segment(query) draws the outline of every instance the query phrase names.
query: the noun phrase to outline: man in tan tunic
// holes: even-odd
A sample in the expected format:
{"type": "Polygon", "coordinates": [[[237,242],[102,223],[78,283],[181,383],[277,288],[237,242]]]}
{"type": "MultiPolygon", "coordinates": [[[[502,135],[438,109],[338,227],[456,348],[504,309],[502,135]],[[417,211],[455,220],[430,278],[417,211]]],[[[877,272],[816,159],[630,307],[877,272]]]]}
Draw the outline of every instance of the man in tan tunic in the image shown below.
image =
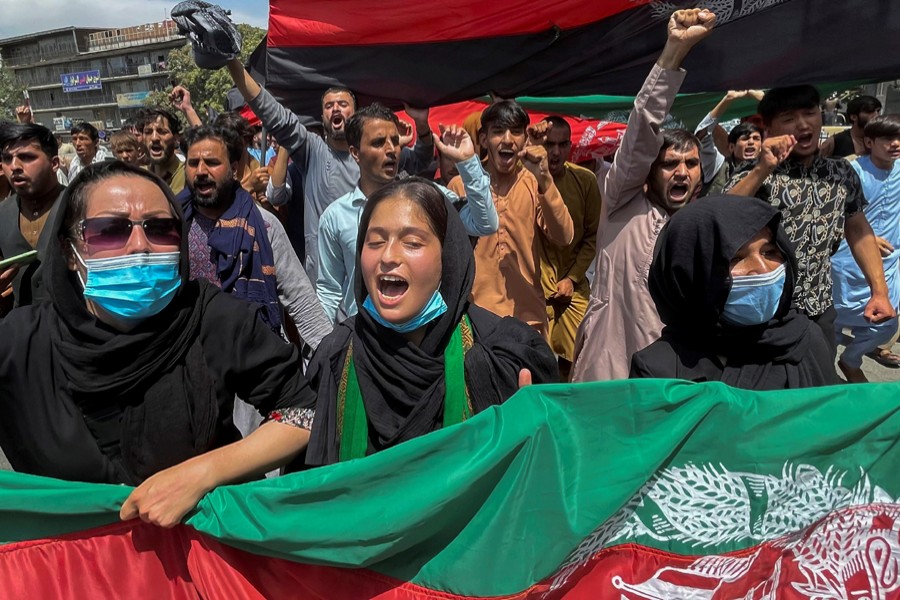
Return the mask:
{"type": "Polygon", "coordinates": [[[601,206],[601,198],[596,175],[591,171],[568,162],[571,152],[571,126],[560,116],[549,116],[543,120],[550,125],[542,144],[547,151],[549,170],[574,223],[574,237],[570,244],[563,246],[547,243],[542,244],[541,278],[547,305],[549,324],[549,343],[558,357],[561,381],[569,381],[574,352],[576,333],[587,309],[591,286],[584,275],[596,255],[596,239],[601,206]]]}
{"type": "MultiPolygon", "coordinates": [[[[472,295],[474,303],[501,316],[513,316],[532,326],[546,336],[548,327],[547,311],[539,273],[541,236],[545,236],[549,242],[563,246],[569,244],[573,237],[573,222],[549,172],[546,150],[540,145],[526,146],[529,116],[516,102],[505,100],[492,105],[482,113],[479,137],[481,147],[486,150],[485,167],[491,179],[491,189],[500,224],[497,233],[479,238],[475,248],[476,272],[472,295]]],[[[461,178],[457,177],[447,186],[459,195],[464,195],[461,178]]]]}
{"type": "Polygon", "coordinates": [[[657,339],[661,335],[662,325],[649,292],[647,278],[657,236],[670,215],[692,199],[702,184],[698,142],[692,133],[682,130],[668,130],[661,134],[660,128],[685,77],[680,65],[692,47],[711,32],[716,17],[706,9],[677,10],[670,18],[666,45],[637,96],[622,143],[601,187],[603,202],[600,218],[596,272],[586,315],[578,332],[572,381],[590,381],[628,378],[632,355],[657,339]]]}

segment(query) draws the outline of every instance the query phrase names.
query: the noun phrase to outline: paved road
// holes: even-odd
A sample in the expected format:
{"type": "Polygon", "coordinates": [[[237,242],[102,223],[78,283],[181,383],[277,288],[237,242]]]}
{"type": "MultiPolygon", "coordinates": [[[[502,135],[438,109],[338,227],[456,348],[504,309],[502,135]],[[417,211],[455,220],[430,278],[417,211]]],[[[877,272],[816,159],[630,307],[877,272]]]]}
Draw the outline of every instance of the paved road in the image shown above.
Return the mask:
{"type": "MultiPolygon", "coordinates": [[[[900,368],[890,368],[884,367],[869,358],[864,358],[863,366],[863,370],[871,382],[891,382],[900,381],[900,368]]],[[[10,470],[10,465],[0,450],[0,469],[5,470],[10,470]]],[[[900,354],[900,344],[894,345],[894,352],[900,354]]],[[[843,351],[843,346],[839,346],[838,355],[843,351]]]]}

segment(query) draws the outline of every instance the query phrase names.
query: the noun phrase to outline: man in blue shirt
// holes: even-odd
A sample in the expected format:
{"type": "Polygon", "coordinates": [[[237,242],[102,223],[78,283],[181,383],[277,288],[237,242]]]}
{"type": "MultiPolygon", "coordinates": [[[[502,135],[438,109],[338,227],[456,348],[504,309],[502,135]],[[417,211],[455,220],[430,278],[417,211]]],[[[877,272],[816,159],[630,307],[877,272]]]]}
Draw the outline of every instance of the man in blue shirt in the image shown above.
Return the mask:
{"type": "MultiPolygon", "coordinates": [[[[896,163],[900,155],[900,115],[873,118],[864,129],[865,155],[851,163],[861,181],[867,204],[864,211],[876,237],[881,254],[890,301],[895,308],[900,304],[900,166],[896,163]]],[[[889,350],[898,325],[896,318],[877,324],[867,321],[862,314],[869,295],[869,287],[862,271],[856,263],[845,240],[831,260],[834,291],[834,305],[837,312],[836,327],[839,337],[842,329],[849,328],[854,336],[837,363],[849,383],[859,383],[868,381],[861,368],[863,354],[869,354],[883,364],[890,363],[893,356],[899,364],[900,359],[889,350]],[[887,348],[877,348],[887,342],[887,348]]]]}
{"type": "MultiPolygon", "coordinates": [[[[353,287],[359,222],[367,197],[398,177],[401,149],[398,117],[389,109],[377,103],[356,111],[345,127],[350,154],[359,165],[359,182],[355,189],[334,201],[322,212],[318,241],[319,267],[316,287],[318,296],[326,315],[334,322],[356,314],[357,310],[353,287]]],[[[443,139],[433,136],[440,152],[451,158],[456,162],[466,190],[466,202],[459,212],[469,234],[473,236],[490,235],[497,230],[499,219],[490,193],[490,179],[474,152],[474,144],[462,128],[452,127],[443,131],[443,139]]],[[[440,188],[454,204],[460,199],[455,194],[444,188],[440,188]]]]}
{"type": "MultiPolygon", "coordinates": [[[[351,91],[344,88],[328,88],[322,96],[322,121],[324,136],[320,137],[308,131],[298,116],[283,106],[251,77],[238,58],[229,61],[226,66],[237,88],[267,130],[281,146],[286,148],[302,176],[301,184],[305,198],[304,206],[290,208],[303,211],[306,256],[305,267],[311,280],[316,281],[318,268],[317,250],[321,216],[327,206],[353,188],[360,175],[356,162],[350,155],[346,129],[349,120],[357,109],[356,100],[351,91]]],[[[409,173],[416,174],[432,162],[434,150],[427,120],[428,111],[424,109],[408,111],[415,124],[418,141],[415,147],[398,154],[398,159],[409,173]]]]}

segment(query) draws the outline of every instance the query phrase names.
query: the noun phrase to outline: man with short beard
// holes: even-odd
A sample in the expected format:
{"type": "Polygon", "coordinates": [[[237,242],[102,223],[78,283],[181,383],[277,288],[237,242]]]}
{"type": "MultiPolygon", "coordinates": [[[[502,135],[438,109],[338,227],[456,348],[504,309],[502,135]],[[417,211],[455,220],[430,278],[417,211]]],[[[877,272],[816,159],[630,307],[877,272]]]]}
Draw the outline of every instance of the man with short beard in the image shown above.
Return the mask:
{"type": "Polygon", "coordinates": [[[150,108],[144,112],[141,124],[142,134],[142,142],[149,160],[149,170],[165,181],[169,186],[173,194],[178,195],[185,187],[185,178],[184,163],[176,156],[175,151],[180,139],[181,125],[177,117],[168,111],[160,108],[150,108]]]}
{"type": "Polygon", "coordinates": [[[58,251],[52,232],[46,226],[61,205],[60,199],[65,189],[58,181],[55,171],[59,168],[58,147],[56,139],[48,129],[40,125],[8,123],[0,126],[0,163],[3,175],[9,181],[13,194],[0,203],[0,256],[8,258],[36,249],[39,253],[38,260],[29,264],[9,268],[0,273],[0,297],[7,297],[10,293],[14,294],[14,306],[22,306],[32,304],[46,299],[41,274],[41,260],[46,252],[58,251]]]}
{"type": "Polygon", "coordinates": [[[822,143],[820,153],[823,157],[848,158],[866,154],[864,130],[870,119],[877,117],[881,114],[882,104],[877,98],[867,95],[861,95],[849,101],[847,108],[847,116],[851,124],[850,128],[831,136],[822,143]]]}
{"type": "Polygon", "coordinates": [[[569,162],[572,146],[570,124],[560,116],[552,115],[544,119],[550,126],[543,143],[548,155],[549,171],[573,221],[574,236],[570,244],[563,246],[547,243],[541,245],[541,279],[547,303],[549,326],[549,342],[558,359],[561,382],[570,379],[576,334],[587,310],[590,288],[586,273],[596,254],[596,242],[601,206],[601,198],[596,175],[591,171],[569,162]]]}
{"type": "Polygon", "coordinates": [[[314,349],[331,328],[319,306],[310,282],[291,247],[283,228],[275,216],[257,206],[250,195],[233,177],[242,152],[242,143],[233,131],[215,127],[202,126],[186,131],[187,156],[185,165],[186,187],[177,197],[183,208],[185,220],[189,223],[189,258],[191,279],[204,279],[226,292],[263,306],[258,316],[275,332],[280,332],[283,305],[295,323],[303,341],[314,349]]]}
{"type": "MultiPolygon", "coordinates": [[[[303,176],[302,185],[305,198],[304,221],[307,274],[315,281],[318,274],[318,236],[320,218],[326,207],[338,198],[352,191],[359,180],[359,167],[350,154],[345,131],[346,122],[356,110],[356,100],[351,91],[345,88],[330,88],[322,95],[322,122],[324,129],[324,139],[309,132],[296,115],[280,104],[250,76],[238,58],[227,62],[227,68],[236,86],[252,110],[260,119],[264,128],[287,150],[303,176]]],[[[417,141],[414,151],[405,150],[401,153],[398,171],[416,175],[433,161],[434,149],[427,119],[428,110],[408,110],[408,114],[415,122],[417,141]]],[[[291,194],[284,194],[283,198],[288,199],[291,194]]]]}
{"type": "Polygon", "coordinates": [[[648,288],[648,272],[657,238],[671,215],[695,197],[702,183],[698,139],[689,131],[674,129],[659,131],[685,77],[680,65],[693,46],[710,34],[715,22],[715,15],[706,9],[677,10],[670,18],[665,47],[637,95],[621,145],[601,186],[602,205],[597,246],[596,270],[587,311],[578,333],[572,379],[577,382],[629,378],[632,355],[658,339],[662,331],[662,324],[648,288]]]}

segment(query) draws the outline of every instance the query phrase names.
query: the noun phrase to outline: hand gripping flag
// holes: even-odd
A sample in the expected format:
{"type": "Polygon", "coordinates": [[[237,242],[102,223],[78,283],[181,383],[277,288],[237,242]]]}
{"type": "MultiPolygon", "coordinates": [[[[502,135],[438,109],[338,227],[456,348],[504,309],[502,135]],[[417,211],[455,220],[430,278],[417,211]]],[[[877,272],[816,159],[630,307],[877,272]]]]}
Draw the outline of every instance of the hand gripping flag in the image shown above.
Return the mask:
{"type": "Polygon", "coordinates": [[[120,486],[70,483],[13,473],[0,474],[0,587],[7,598],[290,598],[444,600],[477,598],[653,600],[672,599],[884,599],[900,597],[900,383],[755,393],[718,384],[643,380],[528,387],[504,404],[459,424],[366,458],[270,480],[219,488],[208,495],[185,524],[168,531],[136,521],[117,523],[118,506],[130,490],[120,486]]]}

